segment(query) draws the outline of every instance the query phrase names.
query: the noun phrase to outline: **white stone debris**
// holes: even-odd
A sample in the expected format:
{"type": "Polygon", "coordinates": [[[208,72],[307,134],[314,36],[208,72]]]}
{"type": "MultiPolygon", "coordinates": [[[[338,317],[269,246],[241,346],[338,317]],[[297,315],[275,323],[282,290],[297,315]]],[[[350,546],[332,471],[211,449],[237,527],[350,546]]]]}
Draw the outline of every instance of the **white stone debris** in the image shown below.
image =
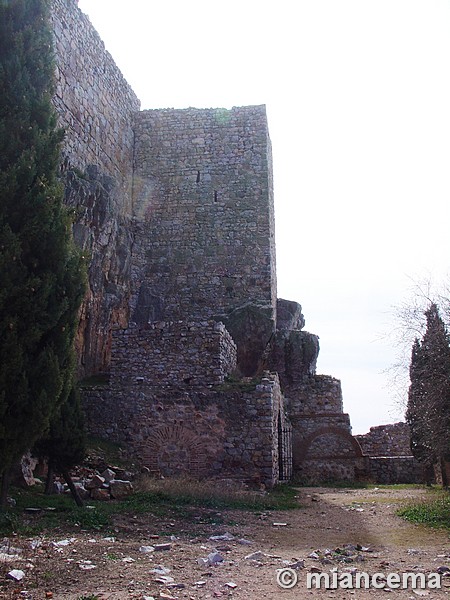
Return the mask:
{"type": "Polygon", "coordinates": [[[172,570],[161,565],[160,565],[155,568],[150,570],[150,572],[159,575],[168,575],[171,571],[172,570]]]}
{"type": "Polygon", "coordinates": [[[156,544],[154,547],[155,551],[167,551],[171,549],[171,544],[169,543],[165,543],[161,544],[156,544]]]}
{"type": "Polygon", "coordinates": [[[213,566],[223,562],[224,558],[222,556],[219,552],[213,552],[208,555],[207,560],[209,565],[213,566]]]}
{"type": "Polygon", "coordinates": [[[174,581],[176,580],[172,577],[167,575],[163,575],[165,576],[160,576],[156,578],[153,579],[153,582],[165,585],[176,582],[174,581]]]}
{"type": "Polygon", "coordinates": [[[21,570],[18,569],[14,569],[9,572],[8,571],[7,577],[15,581],[21,581],[25,576],[25,572],[21,570]]]}
{"type": "Polygon", "coordinates": [[[89,560],[82,560],[77,563],[79,568],[79,569],[87,571],[88,570],[92,570],[97,568],[98,567],[89,560]]]}
{"type": "Polygon", "coordinates": [[[245,560],[261,560],[267,557],[267,555],[261,551],[257,551],[255,552],[250,554],[246,556],[245,555],[245,560]]]}
{"type": "Polygon", "coordinates": [[[253,545],[254,542],[250,540],[244,539],[246,538],[242,538],[237,540],[237,543],[241,545],[253,545]]]}
{"type": "Polygon", "coordinates": [[[214,535],[209,537],[209,540],[218,541],[231,541],[235,539],[235,537],[231,534],[227,532],[223,533],[225,534],[219,535],[214,535]]]}
{"type": "Polygon", "coordinates": [[[56,542],[55,541],[51,542],[52,546],[57,547],[57,548],[67,546],[72,543],[76,541],[76,538],[72,538],[68,539],[64,539],[56,542]]]}

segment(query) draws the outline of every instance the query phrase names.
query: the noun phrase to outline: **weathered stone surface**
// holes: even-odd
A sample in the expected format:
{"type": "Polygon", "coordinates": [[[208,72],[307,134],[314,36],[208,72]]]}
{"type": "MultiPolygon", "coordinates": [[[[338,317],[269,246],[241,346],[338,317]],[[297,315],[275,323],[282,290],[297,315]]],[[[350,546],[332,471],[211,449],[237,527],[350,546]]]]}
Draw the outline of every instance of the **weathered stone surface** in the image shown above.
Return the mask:
{"type": "Polygon", "coordinates": [[[130,291],[130,274],[132,201],[131,196],[134,133],[132,127],[132,116],[140,107],[139,100],[120,72],[88,18],[77,8],[77,3],[64,0],[53,0],[51,13],[56,61],[56,90],[54,102],[59,118],[59,123],[65,130],[62,171],[66,189],[66,202],[73,210],[75,218],[74,232],[78,243],[90,255],[89,290],[82,308],[77,341],[80,376],[106,370],[109,362],[111,326],[126,326],[128,315],[128,299],[130,291]]]}
{"type": "Polygon", "coordinates": [[[136,223],[133,256],[133,284],[135,292],[131,299],[133,320],[141,325],[151,320],[205,320],[213,318],[224,322],[238,346],[238,364],[244,374],[253,375],[274,329],[276,295],[275,278],[275,257],[271,149],[264,106],[250,106],[226,110],[220,109],[148,110],[137,114],[135,120],[135,151],[134,194],[136,223]]]}
{"type": "Polygon", "coordinates": [[[407,423],[399,422],[394,424],[390,424],[371,427],[368,433],[363,435],[356,435],[365,455],[377,457],[411,456],[410,437],[410,429],[407,423]]]}
{"type": "Polygon", "coordinates": [[[272,306],[262,306],[249,302],[244,305],[235,309],[224,317],[224,322],[227,328],[237,345],[237,359],[240,372],[245,376],[251,376],[267,366],[265,363],[265,354],[269,343],[275,331],[274,312],[272,306]]]}
{"type": "Polygon", "coordinates": [[[190,322],[155,322],[143,329],[137,327],[115,331],[113,337],[113,349],[111,363],[111,385],[119,387],[134,385],[157,384],[161,387],[168,385],[210,385],[223,383],[225,378],[236,370],[236,345],[222,324],[214,321],[190,322]]]}
{"type": "Polygon", "coordinates": [[[105,482],[104,478],[97,474],[96,474],[88,481],[87,481],[85,485],[86,489],[91,490],[98,488],[102,488],[105,482]]]}
{"type": "Polygon", "coordinates": [[[76,482],[74,484],[81,499],[85,500],[89,498],[90,494],[89,490],[84,487],[82,483],[76,482]]]}
{"type": "Polygon", "coordinates": [[[305,377],[315,375],[316,369],[316,365],[319,352],[319,343],[318,336],[302,331],[297,330],[278,332],[272,345],[272,353],[270,359],[270,367],[278,372],[281,380],[284,386],[288,386],[295,383],[301,382],[305,377]]]}
{"type": "Polygon", "coordinates": [[[88,289],[80,314],[80,320],[76,342],[79,361],[79,375],[86,375],[105,370],[109,365],[111,341],[111,330],[113,326],[126,326],[128,318],[128,303],[131,274],[131,255],[132,239],[131,217],[122,214],[118,207],[120,190],[117,179],[101,173],[98,168],[90,166],[82,177],[73,170],[68,171],[65,180],[65,201],[78,217],[73,227],[76,244],[90,257],[88,273],[88,289]]]}
{"type": "Polygon", "coordinates": [[[90,497],[94,500],[101,501],[106,501],[110,500],[110,495],[107,489],[93,488],[90,493],[90,497]]]}
{"type": "Polygon", "coordinates": [[[110,483],[116,476],[116,472],[111,469],[107,468],[101,473],[101,477],[104,479],[106,483],[110,483]]]}
{"type": "Polygon", "coordinates": [[[111,497],[118,500],[124,499],[132,494],[134,489],[132,484],[130,481],[126,481],[114,479],[110,483],[110,489],[111,497]]]}

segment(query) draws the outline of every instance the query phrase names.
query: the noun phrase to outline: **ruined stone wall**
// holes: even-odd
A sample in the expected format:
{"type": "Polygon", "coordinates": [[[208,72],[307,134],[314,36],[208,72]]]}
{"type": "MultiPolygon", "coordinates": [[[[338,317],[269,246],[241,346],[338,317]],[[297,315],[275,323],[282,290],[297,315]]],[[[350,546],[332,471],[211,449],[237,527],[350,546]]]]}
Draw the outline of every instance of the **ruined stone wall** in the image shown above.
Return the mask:
{"type": "Polygon", "coordinates": [[[293,462],[294,472],[298,478],[316,483],[328,480],[353,480],[362,476],[364,472],[364,463],[361,450],[358,443],[352,435],[349,415],[343,412],[343,401],[340,381],[332,377],[323,375],[305,376],[301,382],[286,386],[284,390],[288,413],[293,429],[293,462]]]}
{"type": "Polygon", "coordinates": [[[290,405],[290,412],[292,417],[303,418],[313,416],[326,415],[339,415],[343,413],[343,399],[341,386],[341,382],[337,379],[327,375],[315,375],[308,377],[304,377],[300,384],[296,384],[289,387],[289,397],[293,399],[290,405]]]}
{"type": "Polygon", "coordinates": [[[248,481],[253,484],[272,485],[278,481],[278,418],[285,420],[283,399],[276,376],[262,378],[259,384],[244,382],[230,382],[214,386],[186,385],[167,388],[150,386],[146,381],[138,382],[132,378],[120,385],[85,388],[82,393],[90,432],[102,438],[106,437],[122,445],[130,457],[151,470],[167,476],[184,473],[199,477],[210,476],[232,477],[248,481]]]}
{"type": "Polygon", "coordinates": [[[112,325],[127,326],[129,312],[128,305],[131,278],[132,218],[132,166],[134,138],[132,123],[134,113],[139,110],[139,101],[123,77],[88,18],[79,10],[75,0],[52,0],[51,13],[56,61],[56,92],[54,101],[59,117],[59,124],[66,130],[62,151],[62,173],[66,194],[65,200],[76,216],[74,227],[75,240],[89,258],[89,287],[81,311],[77,342],[77,353],[79,360],[79,375],[83,376],[107,369],[110,355],[110,334],[112,325]]]}
{"type": "Polygon", "coordinates": [[[422,465],[411,456],[376,456],[368,458],[369,474],[370,479],[375,483],[385,484],[408,483],[424,483],[425,479],[425,471],[422,465]]]}
{"type": "Polygon", "coordinates": [[[367,434],[355,436],[359,442],[365,455],[379,457],[411,456],[410,439],[410,430],[408,425],[402,421],[397,423],[371,427],[367,434]]]}
{"type": "Polygon", "coordinates": [[[114,331],[110,375],[110,380],[113,387],[121,388],[136,384],[158,386],[162,388],[186,384],[207,386],[222,383],[227,375],[236,369],[236,346],[222,323],[210,322],[158,322],[151,324],[145,329],[137,327],[114,331]]]}
{"type": "Polygon", "coordinates": [[[165,313],[170,319],[203,318],[224,314],[249,301],[274,308],[276,301],[273,200],[270,143],[264,106],[230,109],[146,110],[137,115],[135,125],[135,213],[139,220],[145,221],[144,234],[146,238],[140,245],[146,254],[142,257],[140,272],[136,270],[136,285],[145,279],[151,287],[153,294],[161,298],[165,313]]]}

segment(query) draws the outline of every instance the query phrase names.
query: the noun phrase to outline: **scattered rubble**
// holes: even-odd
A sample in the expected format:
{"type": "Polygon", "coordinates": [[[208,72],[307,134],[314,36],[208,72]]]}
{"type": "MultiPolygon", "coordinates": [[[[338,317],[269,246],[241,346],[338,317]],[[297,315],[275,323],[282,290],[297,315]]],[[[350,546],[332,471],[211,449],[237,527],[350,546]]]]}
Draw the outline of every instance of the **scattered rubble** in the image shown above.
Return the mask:
{"type": "MultiPolygon", "coordinates": [[[[272,525],[280,515],[272,514],[264,521],[249,513],[234,513],[231,520],[224,510],[225,522],[234,521],[226,530],[217,530],[217,526],[161,519],[151,515],[142,515],[129,519],[121,516],[114,528],[115,536],[82,531],[53,537],[23,538],[16,536],[0,540],[0,552],[9,558],[1,561],[0,597],[31,600],[77,600],[82,597],[96,597],[100,600],[118,600],[126,597],[132,600],[198,600],[218,598],[248,599],[281,597],[284,592],[276,593],[275,574],[284,567],[297,571],[302,583],[308,573],[337,572],[342,575],[365,571],[369,573],[419,571],[442,574],[443,588],[439,593],[419,594],[410,590],[405,598],[427,597],[434,600],[445,599],[450,583],[450,558],[447,535],[444,542],[434,542],[433,551],[416,538],[411,525],[399,522],[413,532],[407,544],[397,548],[378,544],[359,524],[361,517],[342,511],[343,502],[338,509],[347,521],[339,523],[340,530],[320,529],[322,511],[327,502],[326,497],[321,497],[320,508],[316,503],[306,522],[301,512],[289,514],[289,527],[273,530],[272,525]],[[358,527],[349,532],[347,524],[358,519],[358,527]],[[249,554],[249,544],[255,545],[255,551],[249,554]],[[242,516],[246,525],[235,524],[242,516]],[[170,523],[177,527],[171,535],[170,523]]],[[[376,600],[381,594],[374,589],[358,595],[358,600],[376,600]]],[[[301,585],[295,589],[295,597],[301,600],[309,598],[301,585]]],[[[377,517],[377,524],[390,526],[385,517],[377,517]]],[[[382,505],[386,515],[394,512],[382,505]]]]}

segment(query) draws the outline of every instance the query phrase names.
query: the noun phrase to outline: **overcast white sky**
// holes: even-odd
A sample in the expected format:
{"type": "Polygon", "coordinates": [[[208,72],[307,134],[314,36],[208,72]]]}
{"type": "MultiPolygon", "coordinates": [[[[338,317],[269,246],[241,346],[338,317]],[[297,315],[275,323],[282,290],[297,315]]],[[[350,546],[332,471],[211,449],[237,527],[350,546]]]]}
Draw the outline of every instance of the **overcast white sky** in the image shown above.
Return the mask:
{"type": "Polygon", "coordinates": [[[79,0],[79,7],[88,14],[123,73],[142,102],[142,108],[226,107],[266,103],[274,158],[278,296],[302,303],[307,330],[320,335],[321,350],[317,372],[332,375],[342,380],[345,410],[350,413],[354,433],[365,433],[370,426],[399,420],[402,416],[390,392],[389,378],[382,372],[394,361],[394,351],[383,337],[392,326],[392,307],[407,298],[412,280],[429,273],[439,281],[449,271],[450,123],[450,0],[234,0],[219,2],[212,0],[79,0]]]}

